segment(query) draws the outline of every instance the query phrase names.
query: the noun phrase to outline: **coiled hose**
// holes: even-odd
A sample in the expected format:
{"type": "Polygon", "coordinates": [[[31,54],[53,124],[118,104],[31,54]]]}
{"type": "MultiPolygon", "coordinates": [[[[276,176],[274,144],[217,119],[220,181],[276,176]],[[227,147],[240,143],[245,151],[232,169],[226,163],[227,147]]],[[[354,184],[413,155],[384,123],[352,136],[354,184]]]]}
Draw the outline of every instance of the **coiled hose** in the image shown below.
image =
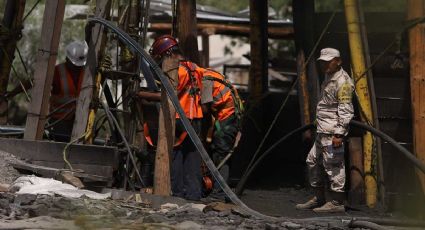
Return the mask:
{"type": "MultiPolygon", "coordinates": [[[[386,134],[381,131],[359,121],[351,120],[349,124],[352,127],[356,127],[370,132],[386,141],[396,148],[402,154],[416,167],[425,174],[425,164],[414,156],[414,155],[405,148],[398,143],[392,138],[386,134]]],[[[266,150],[256,161],[252,166],[242,177],[236,188],[235,194],[241,195],[244,189],[246,183],[249,177],[256,168],[271,152],[271,151],[281,143],[290,137],[296,134],[301,133],[307,130],[315,127],[312,123],[307,125],[303,126],[292,131],[281,138],[266,150]]]]}

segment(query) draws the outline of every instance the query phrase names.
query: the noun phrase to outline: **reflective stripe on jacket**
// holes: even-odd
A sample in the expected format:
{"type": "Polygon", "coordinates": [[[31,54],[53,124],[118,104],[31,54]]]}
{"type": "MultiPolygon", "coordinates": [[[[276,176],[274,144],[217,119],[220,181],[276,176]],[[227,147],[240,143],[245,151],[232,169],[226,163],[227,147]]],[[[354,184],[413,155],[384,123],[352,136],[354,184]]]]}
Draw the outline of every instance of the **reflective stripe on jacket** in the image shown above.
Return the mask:
{"type": "Polygon", "coordinates": [[[234,100],[232,96],[232,89],[220,82],[225,80],[224,76],[219,73],[212,70],[206,69],[203,75],[203,81],[208,80],[213,81],[212,91],[212,95],[213,99],[211,107],[214,118],[221,121],[226,119],[235,113],[235,107],[234,100]],[[213,80],[213,78],[220,80],[213,80]]]}
{"type": "MultiPolygon", "coordinates": [[[[195,64],[191,62],[187,61],[181,61],[178,71],[178,79],[177,94],[181,105],[188,119],[202,118],[203,116],[200,99],[200,91],[201,85],[202,69],[195,64]]],[[[179,118],[178,113],[175,117],[179,118]]]]}

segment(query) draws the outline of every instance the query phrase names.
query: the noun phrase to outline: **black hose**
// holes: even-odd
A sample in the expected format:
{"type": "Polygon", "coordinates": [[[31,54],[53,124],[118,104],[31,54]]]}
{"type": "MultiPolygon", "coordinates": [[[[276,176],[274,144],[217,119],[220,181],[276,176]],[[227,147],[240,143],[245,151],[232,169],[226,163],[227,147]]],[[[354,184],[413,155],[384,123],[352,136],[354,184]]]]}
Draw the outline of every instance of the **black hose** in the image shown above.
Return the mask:
{"type": "Polygon", "coordinates": [[[265,157],[267,157],[270,152],[282,142],[296,134],[301,133],[307,130],[311,129],[315,127],[313,124],[309,124],[298,128],[286,134],[285,136],[281,138],[266,150],[254,163],[246,172],[242,177],[236,187],[235,192],[238,196],[242,195],[243,190],[248,178],[265,157]]]}
{"type": "Polygon", "coordinates": [[[179,115],[185,129],[196,148],[200,152],[201,157],[220,186],[232,202],[239,206],[242,212],[255,217],[275,221],[280,220],[279,218],[265,215],[251,209],[236,196],[227,184],[219,172],[210,158],[197,134],[191,125],[182,108],[176,94],[174,93],[174,89],[167,77],[145,50],[141,48],[139,44],[126,33],[107,20],[100,18],[89,18],[87,23],[98,23],[102,25],[118,35],[121,41],[133,48],[150,66],[154,73],[160,80],[168,96],[179,115]]]}
{"type": "Polygon", "coordinates": [[[415,155],[410,152],[405,148],[398,143],[392,138],[386,134],[377,129],[374,128],[361,122],[353,120],[351,120],[350,123],[351,126],[360,128],[368,131],[377,136],[381,138],[389,143],[397,149],[412,163],[419,169],[424,173],[425,173],[425,163],[424,163],[415,157],[415,155]]]}
{"type": "Polygon", "coordinates": [[[411,227],[418,227],[422,228],[425,227],[425,222],[423,221],[408,219],[403,220],[397,219],[384,218],[362,217],[339,216],[327,216],[325,217],[315,217],[299,219],[297,219],[301,221],[314,222],[330,222],[334,221],[343,222],[348,222],[352,223],[354,221],[360,221],[372,223],[385,226],[411,227]]]}
{"type": "MultiPolygon", "coordinates": [[[[398,143],[392,138],[379,130],[372,127],[359,121],[351,120],[350,122],[350,126],[360,128],[366,130],[388,142],[397,149],[412,163],[421,171],[425,174],[425,164],[418,159],[410,152],[405,148],[398,143]]],[[[249,177],[256,168],[262,161],[266,157],[271,153],[271,151],[281,143],[290,137],[300,132],[305,131],[314,127],[313,123],[303,126],[292,131],[280,139],[274,144],[270,147],[261,155],[247,172],[243,175],[236,188],[236,194],[241,195],[245,187],[245,185],[249,177]]]]}

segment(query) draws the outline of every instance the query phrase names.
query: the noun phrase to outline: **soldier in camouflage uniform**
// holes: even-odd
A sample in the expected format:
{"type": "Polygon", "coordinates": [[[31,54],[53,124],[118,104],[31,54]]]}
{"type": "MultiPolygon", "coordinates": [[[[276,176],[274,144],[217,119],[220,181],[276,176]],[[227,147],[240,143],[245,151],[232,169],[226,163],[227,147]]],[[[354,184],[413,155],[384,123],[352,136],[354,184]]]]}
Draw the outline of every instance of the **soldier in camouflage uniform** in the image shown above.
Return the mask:
{"type": "Polygon", "coordinates": [[[326,77],[321,86],[321,94],[320,99],[317,105],[316,117],[317,127],[317,133],[315,142],[306,160],[308,168],[310,183],[315,192],[315,196],[307,202],[296,206],[297,209],[312,209],[316,212],[344,212],[345,208],[343,203],[345,199],[344,187],[346,182],[344,155],[344,145],[343,140],[348,132],[348,125],[354,114],[352,102],[352,96],[354,88],[353,81],[347,73],[342,69],[341,64],[340,54],[338,50],[331,48],[326,48],[321,50],[321,55],[319,58],[321,68],[326,77]],[[330,200],[326,202],[324,191],[326,176],[330,184],[330,200]]]}

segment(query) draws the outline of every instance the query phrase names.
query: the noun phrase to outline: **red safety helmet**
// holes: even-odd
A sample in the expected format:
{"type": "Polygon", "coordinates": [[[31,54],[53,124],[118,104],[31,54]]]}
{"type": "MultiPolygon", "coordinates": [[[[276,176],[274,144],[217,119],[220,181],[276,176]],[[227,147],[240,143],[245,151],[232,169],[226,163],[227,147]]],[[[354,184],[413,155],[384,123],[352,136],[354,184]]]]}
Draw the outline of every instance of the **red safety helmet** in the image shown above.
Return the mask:
{"type": "Polygon", "coordinates": [[[157,38],[156,38],[149,51],[149,52],[153,57],[154,58],[158,58],[168,51],[173,47],[178,46],[178,43],[176,39],[170,35],[164,35],[157,38]]]}

